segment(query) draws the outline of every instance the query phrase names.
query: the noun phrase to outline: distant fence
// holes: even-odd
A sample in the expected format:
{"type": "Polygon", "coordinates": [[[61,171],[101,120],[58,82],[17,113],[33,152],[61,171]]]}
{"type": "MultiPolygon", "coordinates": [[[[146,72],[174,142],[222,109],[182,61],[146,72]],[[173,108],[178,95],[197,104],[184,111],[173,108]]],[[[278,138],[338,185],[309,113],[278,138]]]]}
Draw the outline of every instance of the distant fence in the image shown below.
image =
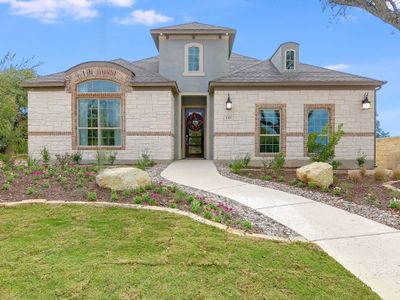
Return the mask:
{"type": "Polygon", "coordinates": [[[391,137],[389,138],[378,138],[376,145],[376,158],[378,166],[387,168],[392,169],[400,166],[400,137],[391,137]]]}

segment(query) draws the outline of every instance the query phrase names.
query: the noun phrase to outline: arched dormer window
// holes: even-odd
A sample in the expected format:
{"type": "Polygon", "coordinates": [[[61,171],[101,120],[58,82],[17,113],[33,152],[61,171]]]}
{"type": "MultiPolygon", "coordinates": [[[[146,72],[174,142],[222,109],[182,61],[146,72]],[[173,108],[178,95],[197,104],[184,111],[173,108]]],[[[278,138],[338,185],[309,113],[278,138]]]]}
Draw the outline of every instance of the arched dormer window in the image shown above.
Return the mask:
{"type": "Polygon", "coordinates": [[[185,45],[185,60],[184,64],[185,68],[183,75],[186,76],[204,76],[203,63],[203,45],[199,43],[190,43],[185,45]]]}
{"type": "Polygon", "coordinates": [[[122,99],[121,87],[118,83],[108,80],[89,80],[84,82],[77,84],[76,88],[77,98],[77,141],[80,148],[86,149],[117,148],[122,147],[122,113],[121,115],[122,99]]]}
{"type": "Polygon", "coordinates": [[[285,70],[295,70],[295,51],[291,49],[290,50],[286,50],[285,55],[285,70]]]}

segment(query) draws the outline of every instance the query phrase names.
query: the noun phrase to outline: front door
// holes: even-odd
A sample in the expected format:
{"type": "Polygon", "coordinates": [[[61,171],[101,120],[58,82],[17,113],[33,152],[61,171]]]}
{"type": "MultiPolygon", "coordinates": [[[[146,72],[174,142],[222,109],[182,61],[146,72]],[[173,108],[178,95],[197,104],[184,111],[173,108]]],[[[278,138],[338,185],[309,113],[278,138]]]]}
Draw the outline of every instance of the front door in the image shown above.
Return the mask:
{"type": "Polygon", "coordinates": [[[205,108],[185,108],[185,155],[187,158],[194,157],[200,158],[204,158],[204,137],[205,115],[205,108]]]}

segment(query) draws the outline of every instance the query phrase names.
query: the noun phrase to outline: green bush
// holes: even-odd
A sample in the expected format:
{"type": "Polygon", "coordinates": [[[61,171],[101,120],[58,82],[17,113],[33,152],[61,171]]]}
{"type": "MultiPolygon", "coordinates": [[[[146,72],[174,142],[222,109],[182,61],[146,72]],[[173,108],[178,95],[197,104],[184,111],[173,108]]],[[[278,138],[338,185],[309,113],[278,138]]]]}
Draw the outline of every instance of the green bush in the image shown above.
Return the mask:
{"type": "Polygon", "coordinates": [[[333,191],[336,196],[340,196],[342,193],[342,189],[339,187],[334,187],[333,191]]]}
{"type": "Polygon", "coordinates": [[[111,201],[114,202],[118,200],[118,194],[116,190],[112,190],[111,193],[111,201]]]}
{"type": "Polygon", "coordinates": [[[124,189],[122,193],[123,197],[128,198],[132,195],[132,189],[126,188],[128,189],[124,189]]]}
{"type": "Polygon", "coordinates": [[[271,181],[273,179],[271,175],[265,175],[261,177],[262,180],[267,181],[271,181]]]}
{"type": "Polygon", "coordinates": [[[88,191],[87,196],[88,201],[96,201],[97,199],[97,193],[95,192],[89,192],[88,191]]]}
{"type": "Polygon", "coordinates": [[[365,153],[361,152],[361,153],[359,152],[357,157],[356,159],[356,163],[359,168],[361,168],[365,166],[366,161],[366,157],[367,157],[365,153]]]}
{"type": "Polygon", "coordinates": [[[77,152],[72,153],[71,157],[73,162],[77,164],[80,164],[82,160],[82,153],[81,151],[77,151],[77,152]]]}
{"type": "Polygon", "coordinates": [[[209,211],[204,211],[203,217],[206,219],[211,219],[212,217],[212,213],[209,211]]]}
{"type": "Polygon", "coordinates": [[[140,159],[136,162],[135,167],[139,168],[140,169],[145,170],[154,166],[155,164],[155,163],[151,158],[151,153],[148,148],[146,148],[142,150],[142,151],[140,159]]]}
{"type": "Polygon", "coordinates": [[[11,188],[11,183],[7,182],[2,185],[2,190],[7,191],[11,188]]]}
{"type": "Polygon", "coordinates": [[[195,201],[194,199],[191,203],[191,210],[193,213],[197,213],[199,212],[201,208],[202,202],[199,202],[201,201],[195,199],[195,201]]]}
{"type": "Polygon", "coordinates": [[[274,171],[276,173],[280,173],[283,169],[286,163],[284,155],[281,153],[277,153],[279,154],[276,154],[271,162],[271,167],[274,171]]]}
{"type": "Polygon", "coordinates": [[[253,224],[249,221],[246,220],[242,222],[243,227],[247,230],[251,230],[253,226],[253,224]]]}
{"type": "Polygon", "coordinates": [[[337,130],[333,132],[329,132],[329,123],[323,128],[321,133],[314,132],[308,135],[307,148],[308,146],[308,154],[313,162],[325,162],[331,164],[334,169],[337,169],[341,164],[340,162],[335,160],[335,147],[340,141],[344,134],[343,128],[343,124],[339,124],[337,130]],[[328,136],[326,144],[319,142],[326,136],[328,136]]]}
{"type": "Polygon", "coordinates": [[[229,166],[231,170],[234,174],[239,174],[242,168],[247,168],[250,162],[251,158],[249,153],[246,153],[243,157],[239,157],[234,160],[229,166]]]}
{"type": "Polygon", "coordinates": [[[318,185],[317,184],[313,182],[309,182],[308,185],[309,188],[312,189],[317,189],[318,187],[318,185]]]}
{"type": "Polygon", "coordinates": [[[284,176],[280,176],[278,179],[278,181],[283,183],[283,182],[287,181],[286,180],[284,176]]]}
{"type": "Polygon", "coordinates": [[[41,155],[43,163],[48,164],[50,160],[50,154],[47,148],[45,146],[41,151],[41,155]]]}
{"type": "Polygon", "coordinates": [[[392,198],[390,201],[389,206],[392,209],[399,209],[400,207],[400,200],[396,198],[392,198]]]}
{"type": "Polygon", "coordinates": [[[138,195],[139,196],[135,196],[133,200],[134,203],[137,204],[141,204],[143,201],[142,197],[138,195]]]}
{"type": "Polygon", "coordinates": [[[37,192],[34,187],[28,187],[26,191],[27,194],[29,195],[33,195],[37,193],[37,192]]]}

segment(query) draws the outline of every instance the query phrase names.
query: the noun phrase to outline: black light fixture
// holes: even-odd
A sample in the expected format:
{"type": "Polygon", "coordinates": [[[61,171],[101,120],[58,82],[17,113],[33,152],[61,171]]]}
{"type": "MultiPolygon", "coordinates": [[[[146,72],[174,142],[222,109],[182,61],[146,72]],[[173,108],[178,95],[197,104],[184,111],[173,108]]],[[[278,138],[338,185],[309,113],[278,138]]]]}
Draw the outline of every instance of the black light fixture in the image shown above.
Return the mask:
{"type": "Polygon", "coordinates": [[[369,110],[371,107],[371,103],[368,98],[368,93],[365,93],[364,95],[364,99],[362,101],[362,109],[365,110],[369,110]]]}
{"type": "Polygon", "coordinates": [[[226,110],[231,110],[232,108],[232,102],[230,98],[230,96],[228,93],[228,98],[226,102],[226,110]]]}

